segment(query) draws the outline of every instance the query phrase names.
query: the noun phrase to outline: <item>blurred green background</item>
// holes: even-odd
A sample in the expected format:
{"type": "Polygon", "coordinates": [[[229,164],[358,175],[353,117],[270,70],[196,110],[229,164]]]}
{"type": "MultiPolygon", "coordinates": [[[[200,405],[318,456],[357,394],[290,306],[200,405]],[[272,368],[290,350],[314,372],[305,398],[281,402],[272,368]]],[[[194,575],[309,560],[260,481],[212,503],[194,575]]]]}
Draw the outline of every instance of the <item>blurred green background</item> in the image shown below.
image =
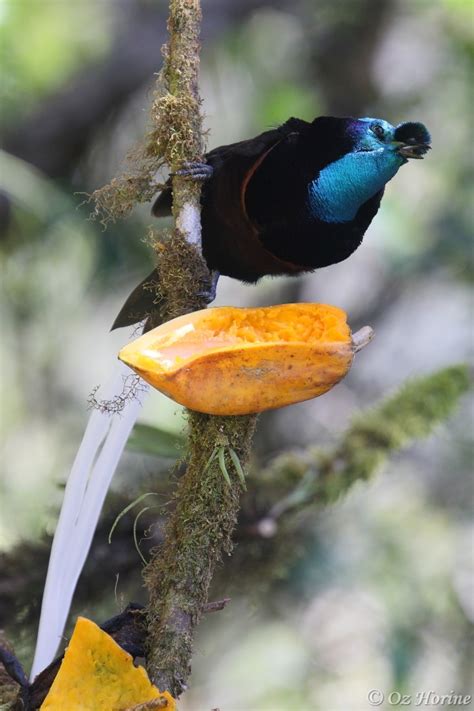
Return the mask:
{"type": "MultiPolygon", "coordinates": [[[[0,209],[2,434],[0,496],[0,622],[26,664],[31,657],[48,549],[64,481],[88,417],[87,396],[103,380],[128,332],[107,333],[125,297],[150,268],[152,257],[144,236],[152,222],[148,206],[139,207],[127,221],[106,228],[88,219],[87,195],[112,178],[146,128],[154,78],[161,65],[160,45],[166,40],[166,3],[155,0],[3,0],[0,5],[1,98],[0,209]]],[[[202,96],[209,147],[251,136],[294,115],[308,120],[322,114],[384,117],[391,122],[420,119],[432,132],[433,149],[425,160],[405,166],[388,186],[382,207],[359,249],[349,260],[300,279],[269,279],[252,288],[223,278],[219,284],[217,304],[251,305],[300,300],[328,302],[344,308],[354,329],[370,322],[377,334],[343,383],[322,398],[261,416],[258,428],[253,477],[277,454],[296,448],[333,444],[356,412],[376,402],[407,379],[470,358],[473,254],[469,240],[472,118],[469,78],[474,46],[473,5],[467,0],[203,0],[202,96]]],[[[470,694],[474,607],[471,450],[472,400],[465,399],[459,412],[432,437],[392,460],[373,483],[357,485],[341,502],[306,518],[301,544],[267,575],[265,542],[238,533],[238,567],[226,561],[216,581],[214,597],[232,596],[231,606],[202,622],[197,641],[190,689],[181,702],[182,710],[260,711],[368,709],[367,692],[373,688],[415,695],[418,691],[470,694]]],[[[106,536],[115,516],[133,497],[151,489],[169,496],[170,457],[145,455],[139,445],[123,458],[74,608],[100,621],[115,613],[123,601],[144,599],[132,533],[133,516],[124,517],[111,547],[106,536]]],[[[145,405],[142,421],[178,435],[184,426],[180,407],[154,392],[145,405]]],[[[138,531],[152,524],[153,510],[141,518],[138,531]]],[[[142,550],[160,535],[154,528],[142,550]]]]}

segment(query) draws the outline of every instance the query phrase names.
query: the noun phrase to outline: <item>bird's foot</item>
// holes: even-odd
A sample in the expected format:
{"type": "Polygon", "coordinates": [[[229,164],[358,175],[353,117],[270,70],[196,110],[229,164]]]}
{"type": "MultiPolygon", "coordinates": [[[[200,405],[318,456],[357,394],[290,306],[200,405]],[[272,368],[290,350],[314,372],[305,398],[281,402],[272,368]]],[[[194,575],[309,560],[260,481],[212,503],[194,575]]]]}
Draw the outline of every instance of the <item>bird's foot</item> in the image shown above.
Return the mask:
{"type": "Polygon", "coordinates": [[[211,303],[215,300],[218,281],[220,276],[220,272],[213,270],[211,272],[211,277],[208,289],[198,292],[198,296],[204,299],[207,305],[211,303]]]}
{"type": "Polygon", "coordinates": [[[23,688],[28,688],[29,683],[23,668],[20,662],[14,653],[4,646],[0,646],[0,660],[9,676],[23,688]]]}
{"type": "Polygon", "coordinates": [[[182,168],[170,174],[171,176],[188,177],[195,180],[207,180],[211,178],[213,174],[213,167],[207,163],[199,162],[184,162],[182,168]]]}

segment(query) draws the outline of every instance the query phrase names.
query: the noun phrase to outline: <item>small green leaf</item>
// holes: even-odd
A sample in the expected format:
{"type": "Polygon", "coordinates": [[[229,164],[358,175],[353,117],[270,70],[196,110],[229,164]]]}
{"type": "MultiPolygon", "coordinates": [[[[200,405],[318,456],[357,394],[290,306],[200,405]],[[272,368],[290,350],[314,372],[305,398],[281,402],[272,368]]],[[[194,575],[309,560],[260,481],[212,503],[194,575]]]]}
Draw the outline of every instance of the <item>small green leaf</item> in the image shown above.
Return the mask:
{"type": "Polygon", "coordinates": [[[221,446],[218,451],[218,458],[219,466],[226,482],[230,488],[231,486],[231,482],[229,474],[226,466],[225,459],[225,447],[221,446]]]}
{"type": "Polygon", "coordinates": [[[244,490],[246,491],[247,489],[244,472],[237,454],[233,448],[229,448],[229,453],[244,490]]]}
{"type": "Polygon", "coordinates": [[[151,425],[137,424],[134,428],[127,444],[127,449],[147,455],[176,459],[181,456],[185,447],[186,440],[182,435],[176,434],[151,425]]]}
{"type": "Polygon", "coordinates": [[[144,565],[147,565],[148,561],[145,558],[141,551],[137,533],[138,520],[145,512],[156,507],[146,506],[139,511],[134,520],[133,527],[133,535],[135,547],[144,565]]]}
{"type": "Polygon", "coordinates": [[[138,497],[124,508],[117,516],[110,530],[108,538],[108,543],[111,544],[113,534],[116,527],[121,519],[135,506],[144,499],[149,496],[159,496],[159,494],[154,492],[146,492],[138,497]]]}
{"type": "Polygon", "coordinates": [[[218,447],[215,447],[212,452],[203,470],[203,474],[205,474],[208,470],[211,464],[216,456],[218,451],[218,447]]]}

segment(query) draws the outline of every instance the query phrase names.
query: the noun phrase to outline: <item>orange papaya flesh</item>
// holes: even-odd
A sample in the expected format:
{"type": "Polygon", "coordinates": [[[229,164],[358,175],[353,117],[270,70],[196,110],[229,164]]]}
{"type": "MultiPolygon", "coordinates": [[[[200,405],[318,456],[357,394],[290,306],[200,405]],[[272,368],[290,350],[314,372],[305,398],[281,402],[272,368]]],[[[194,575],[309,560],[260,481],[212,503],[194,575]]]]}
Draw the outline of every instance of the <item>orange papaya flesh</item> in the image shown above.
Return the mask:
{"type": "Polygon", "coordinates": [[[287,304],[278,306],[255,308],[217,307],[191,313],[161,325],[124,347],[118,357],[137,372],[142,378],[177,402],[193,410],[215,415],[243,415],[280,407],[315,397],[327,391],[346,375],[352,363],[354,350],[345,312],[336,307],[322,304],[287,304]]]}

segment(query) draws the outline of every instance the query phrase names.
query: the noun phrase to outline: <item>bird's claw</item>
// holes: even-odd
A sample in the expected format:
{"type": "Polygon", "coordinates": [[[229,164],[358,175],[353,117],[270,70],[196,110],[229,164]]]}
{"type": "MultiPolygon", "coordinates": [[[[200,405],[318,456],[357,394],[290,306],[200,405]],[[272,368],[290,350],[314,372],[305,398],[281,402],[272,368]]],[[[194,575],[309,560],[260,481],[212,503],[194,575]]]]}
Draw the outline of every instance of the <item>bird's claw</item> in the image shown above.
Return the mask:
{"type": "Polygon", "coordinates": [[[172,176],[187,177],[196,180],[207,180],[211,178],[213,174],[213,167],[207,163],[197,162],[184,162],[182,168],[169,174],[172,176]]]}
{"type": "Polygon", "coordinates": [[[211,273],[211,279],[209,284],[209,288],[197,292],[197,295],[201,298],[208,304],[212,303],[215,300],[216,296],[217,285],[220,275],[218,271],[213,270],[211,273]]]}
{"type": "Polygon", "coordinates": [[[0,646],[0,660],[11,679],[15,681],[23,688],[28,688],[29,683],[23,668],[16,655],[4,646],[0,646]]]}

